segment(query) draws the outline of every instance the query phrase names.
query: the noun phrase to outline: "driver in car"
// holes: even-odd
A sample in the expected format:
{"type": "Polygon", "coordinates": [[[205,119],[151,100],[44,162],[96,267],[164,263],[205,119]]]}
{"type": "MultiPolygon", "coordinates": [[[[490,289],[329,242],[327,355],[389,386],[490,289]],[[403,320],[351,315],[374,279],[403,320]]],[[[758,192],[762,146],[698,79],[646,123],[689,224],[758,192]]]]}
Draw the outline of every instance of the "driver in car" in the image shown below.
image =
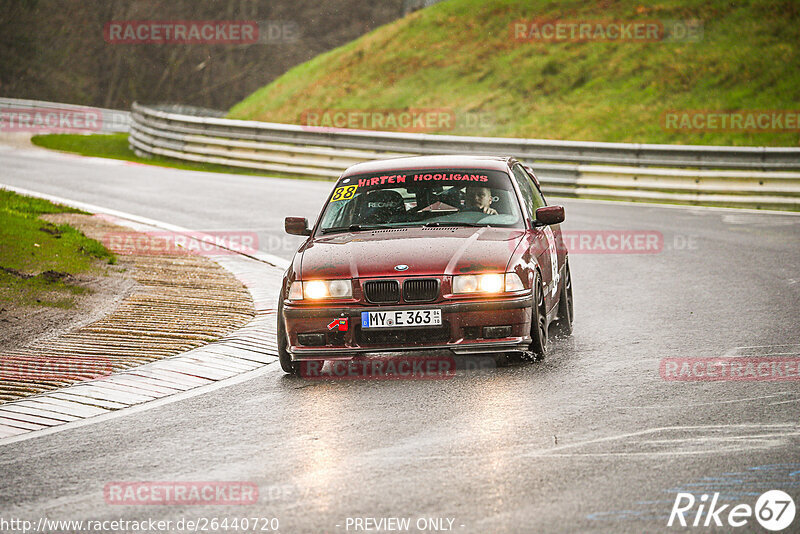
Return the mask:
{"type": "Polygon", "coordinates": [[[498,212],[490,206],[493,200],[491,189],[489,187],[481,186],[467,186],[466,191],[465,203],[467,211],[481,211],[486,214],[491,215],[496,215],[498,212]]]}

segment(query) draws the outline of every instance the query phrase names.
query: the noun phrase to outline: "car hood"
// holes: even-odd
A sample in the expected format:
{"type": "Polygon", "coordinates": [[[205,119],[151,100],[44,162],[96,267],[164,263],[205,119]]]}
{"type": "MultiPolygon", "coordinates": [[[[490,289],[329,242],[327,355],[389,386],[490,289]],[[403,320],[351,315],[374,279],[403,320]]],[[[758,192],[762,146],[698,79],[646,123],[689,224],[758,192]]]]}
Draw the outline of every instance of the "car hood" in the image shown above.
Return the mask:
{"type": "Polygon", "coordinates": [[[486,271],[501,272],[505,270],[511,256],[525,231],[519,229],[482,227],[478,228],[467,227],[461,228],[433,227],[429,228],[402,228],[338,234],[322,236],[307,243],[299,252],[302,279],[337,278],[362,278],[392,276],[452,275],[486,271]],[[394,270],[397,265],[407,265],[408,269],[404,271],[394,270]]]}

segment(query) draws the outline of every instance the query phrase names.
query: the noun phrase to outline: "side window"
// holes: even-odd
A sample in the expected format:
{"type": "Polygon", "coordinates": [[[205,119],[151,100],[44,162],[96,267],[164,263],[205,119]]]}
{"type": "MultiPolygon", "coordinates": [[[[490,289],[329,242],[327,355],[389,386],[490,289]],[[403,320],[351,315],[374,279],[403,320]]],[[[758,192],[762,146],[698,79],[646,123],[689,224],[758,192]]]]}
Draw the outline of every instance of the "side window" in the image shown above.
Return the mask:
{"type": "Polygon", "coordinates": [[[526,209],[532,221],[535,219],[535,208],[534,195],[531,182],[524,170],[519,164],[518,164],[513,167],[512,171],[517,184],[522,194],[526,209]]]}
{"type": "Polygon", "coordinates": [[[533,194],[534,204],[534,209],[538,209],[547,205],[539,187],[527,171],[524,172],[528,177],[530,181],[533,194]]]}
{"type": "Polygon", "coordinates": [[[547,205],[543,196],[539,188],[536,184],[531,181],[532,188],[533,192],[534,204],[534,210],[543,207],[547,205]]]}

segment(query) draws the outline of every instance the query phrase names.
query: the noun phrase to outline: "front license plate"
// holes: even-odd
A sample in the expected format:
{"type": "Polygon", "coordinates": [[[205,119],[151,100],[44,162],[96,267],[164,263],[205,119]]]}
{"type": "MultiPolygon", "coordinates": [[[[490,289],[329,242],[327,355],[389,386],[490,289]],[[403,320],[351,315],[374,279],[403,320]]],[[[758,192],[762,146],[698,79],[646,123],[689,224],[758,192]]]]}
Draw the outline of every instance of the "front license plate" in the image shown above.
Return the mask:
{"type": "Polygon", "coordinates": [[[441,313],[441,309],[416,309],[414,310],[388,311],[378,311],[362,312],[361,317],[361,322],[362,328],[386,328],[411,327],[438,326],[442,324],[441,313]]]}

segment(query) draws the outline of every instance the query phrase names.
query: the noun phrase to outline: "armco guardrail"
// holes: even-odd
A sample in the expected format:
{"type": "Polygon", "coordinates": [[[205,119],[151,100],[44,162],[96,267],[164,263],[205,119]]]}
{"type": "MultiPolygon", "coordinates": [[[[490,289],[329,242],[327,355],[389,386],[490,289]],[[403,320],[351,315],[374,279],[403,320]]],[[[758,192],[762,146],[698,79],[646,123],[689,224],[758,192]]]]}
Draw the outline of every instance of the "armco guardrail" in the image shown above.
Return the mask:
{"type": "Polygon", "coordinates": [[[22,130],[39,132],[56,131],[81,131],[103,133],[128,132],[131,124],[130,112],[85,106],[12,98],[0,98],[0,110],[5,116],[0,131],[9,130],[22,130]],[[99,118],[95,123],[80,127],[70,122],[76,113],[81,115],[92,114],[99,118]],[[27,114],[24,118],[6,116],[16,112],[27,114]],[[60,118],[58,112],[66,112],[60,118]],[[22,121],[22,128],[18,125],[22,121]],[[39,117],[34,116],[38,113],[39,117]]]}
{"type": "Polygon", "coordinates": [[[800,209],[800,173],[791,171],[800,170],[800,148],[764,147],[723,147],[602,143],[401,133],[321,128],[210,117],[195,113],[174,113],[173,108],[153,107],[133,104],[130,147],[144,158],[159,155],[178,159],[296,175],[334,179],[348,166],[361,161],[408,155],[429,154],[511,154],[531,164],[547,193],[580,197],[710,204],[771,209],[800,209]]]}

